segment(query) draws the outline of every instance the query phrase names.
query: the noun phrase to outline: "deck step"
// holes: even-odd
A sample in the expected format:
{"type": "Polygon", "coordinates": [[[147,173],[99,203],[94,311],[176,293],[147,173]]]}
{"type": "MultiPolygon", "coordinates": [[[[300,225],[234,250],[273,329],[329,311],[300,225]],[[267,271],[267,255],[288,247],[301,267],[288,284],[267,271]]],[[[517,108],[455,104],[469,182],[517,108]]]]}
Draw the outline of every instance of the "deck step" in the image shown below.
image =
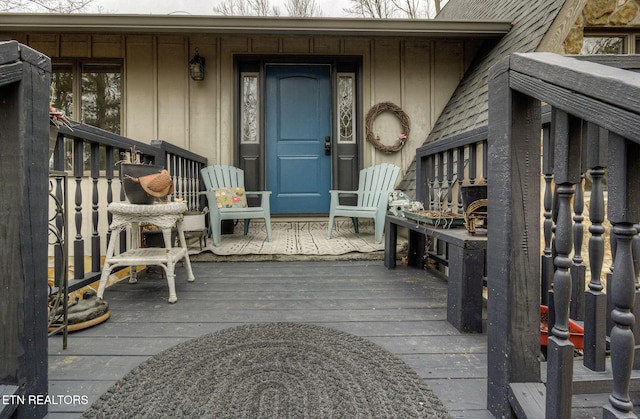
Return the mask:
{"type": "MultiPolygon", "coordinates": [[[[581,358],[575,358],[573,374],[573,394],[587,394],[610,393],[612,390],[613,384],[611,360],[607,359],[605,362],[605,371],[593,371],[585,367],[581,358]]],[[[640,370],[632,370],[629,386],[629,390],[635,392],[640,390],[640,370]]],[[[546,384],[547,376],[547,362],[541,363],[541,381],[546,384]]]]}
{"type": "Polygon", "coordinates": [[[509,387],[509,401],[518,419],[536,419],[545,417],[545,406],[546,402],[545,389],[545,385],[541,383],[527,382],[523,383],[511,383],[509,387]]]}
{"type": "Polygon", "coordinates": [[[11,401],[13,399],[8,396],[14,396],[18,395],[19,386],[11,385],[0,385],[0,398],[2,398],[3,402],[0,406],[0,419],[6,419],[10,418],[18,407],[18,402],[3,403],[7,400],[11,401]]]}
{"type": "MultiPolygon", "coordinates": [[[[516,415],[520,419],[534,419],[545,417],[547,363],[541,363],[541,378],[543,382],[539,383],[534,382],[518,383],[511,383],[509,390],[509,401],[516,415]]],[[[582,365],[582,360],[577,357],[574,364],[573,379],[573,395],[594,394],[608,394],[612,391],[613,383],[611,365],[610,359],[607,359],[605,365],[605,371],[599,372],[592,371],[582,365]]],[[[640,371],[633,369],[629,385],[629,390],[633,392],[640,391],[640,371]]]]}

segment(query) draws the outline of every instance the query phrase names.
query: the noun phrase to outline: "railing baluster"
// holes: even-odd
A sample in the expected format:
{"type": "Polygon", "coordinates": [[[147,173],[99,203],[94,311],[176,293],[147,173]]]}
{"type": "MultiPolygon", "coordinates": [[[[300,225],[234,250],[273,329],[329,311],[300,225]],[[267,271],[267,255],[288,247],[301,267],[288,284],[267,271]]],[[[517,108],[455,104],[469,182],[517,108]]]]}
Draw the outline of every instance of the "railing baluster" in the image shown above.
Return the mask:
{"type": "Polygon", "coordinates": [[[573,203],[573,210],[574,214],[573,219],[574,223],[573,228],[574,255],[572,261],[571,271],[572,281],[572,293],[570,309],[570,317],[575,320],[584,320],[584,295],[585,285],[586,267],[583,262],[582,252],[584,228],[583,223],[584,218],[583,214],[584,208],[584,174],[581,174],[580,180],[577,184],[573,203]]]}
{"type": "Polygon", "coordinates": [[[454,156],[453,149],[449,149],[446,154],[447,160],[447,206],[446,211],[453,211],[453,186],[455,182],[453,175],[454,171],[453,156],[454,156]]]}
{"type": "Polygon", "coordinates": [[[604,240],[602,236],[605,232],[603,222],[605,217],[604,204],[604,192],[603,177],[605,173],[607,154],[607,142],[606,131],[590,122],[587,126],[587,165],[592,182],[589,209],[589,217],[591,224],[589,228],[588,256],[591,276],[585,296],[584,343],[584,365],[588,368],[595,371],[605,371],[606,352],[606,295],[602,292],[603,288],[601,280],[604,257],[604,240]]]}
{"type": "MultiPolygon", "coordinates": [[[[113,146],[105,146],[105,175],[107,184],[106,197],[107,205],[113,202],[113,188],[114,166],[115,165],[114,158],[114,151],[115,151],[113,146]]],[[[111,224],[113,216],[108,210],[107,212],[107,223],[108,227],[111,224]]],[[[109,243],[111,235],[111,231],[107,227],[107,235],[105,243],[109,243]]]]}
{"type": "Polygon", "coordinates": [[[544,241],[545,245],[541,259],[541,303],[548,306],[548,293],[553,281],[554,268],[553,263],[553,258],[551,246],[553,221],[552,219],[553,191],[553,148],[552,137],[550,134],[550,127],[548,124],[543,127],[543,144],[542,167],[544,175],[545,185],[543,202],[544,208],[544,220],[543,225],[544,241]]]}
{"type": "Polygon", "coordinates": [[[580,154],[580,136],[575,134],[576,124],[574,119],[562,111],[554,109],[552,116],[552,128],[555,134],[554,142],[555,146],[554,158],[556,162],[563,162],[563,164],[556,164],[554,168],[554,177],[558,185],[556,198],[558,207],[555,237],[555,244],[557,255],[554,259],[555,269],[553,280],[553,299],[554,321],[548,341],[547,387],[546,398],[546,411],[548,417],[567,418],[571,416],[571,406],[574,344],[569,340],[569,312],[572,284],[569,270],[572,262],[569,255],[572,250],[572,228],[571,203],[580,174],[579,165],[572,165],[571,162],[579,162],[580,154]]]}
{"type": "Polygon", "coordinates": [[[180,187],[180,194],[183,199],[188,203],[187,198],[188,198],[187,193],[186,182],[187,178],[186,171],[186,162],[183,158],[176,156],[177,161],[177,165],[179,169],[179,178],[178,176],[180,187]]]}
{"type": "Polygon", "coordinates": [[[435,199],[436,199],[436,206],[435,210],[440,211],[444,210],[442,205],[443,197],[442,197],[444,181],[444,153],[438,153],[436,158],[437,160],[437,171],[436,180],[438,185],[437,187],[437,191],[435,199]]]}
{"type": "Polygon", "coordinates": [[[76,233],[74,241],[74,279],[80,279],[84,277],[84,241],[82,237],[82,182],[84,167],[84,141],[80,138],[74,138],[73,174],[76,182],[75,195],[75,221],[76,233]]]}
{"type": "Polygon", "coordinates": [[[430,210],[434,210],[436,208],[435,205],[436,194],[435,193],[435,178],[436,168],[435,170],[436,163],[434,155],[430,155],[426,160],[427,162],[427,166],[426,170],[427,172],[428,194],[426,198],[430,210]]]}
{"type": "Polygon", "coordinates": [[[189,200],[191,208],[198,209],[200,208],[198,200],[197,192],[198,176],[196,176],[196,163],[192,161],[188,161],[187,164],[188,169],[189,185],[188,194],[189,192],[189,200]]]}
{"type": "Polygon", "coordinates": [[[482,143],[482,178],[484,182],[488,182],[488,144],[487,140],[483,140],[482,143]]]}
{"type": "Polygon", "coordinates": [[[478,143],[474,143],[469,146],[469,183],[472,185],[476,183],[477,171],[477,157],[478,143]]]}
{"type": "Polygon", "coordinates": [[[457,175],[456,173],[457,181],[457,186],[458,190],[457,197],[457,214],[463,214],[462,190],[462,186],[465,179],[464,171],[465,161],[464,155],[465,155],[465,146],[461,146],[457,148],[457,175]]]}
{"type": "Polygon", "coordinates": [[[632,403],[629,396],[630,377],[634,361],[635,343],[634,334],[632,328],[636,319],[633,313],[636,280],[632,252],[632,241],[637,232],[634,226],[640,219],[640,176],[636,161],[640,155],[640,145],[627,140],[619,135],[610,133],[609,138],[609,181],[616,188],[609,188],[608,215],[613,227],[613,237],[616,243],[611,286],[613,309],[611,316],[613,324],[610,339],[613,380],[613,388],[609,398],[609,404],[603,408],[603,417],[608,418],[634,417],[632,403]]]}
{"type": "MultiPolygon", "coordinates": [[[[61,286],[61,269],[68,270],[68,261],[62,258],[68,258],[68,251],[64,251],[60,243],[54,244],[54,258],[55,286],[61,286]]],[[[64,172],[65,159],[64,138],[63,134],[58,134],[56,143],[53,154],[53,171],[64,172]]],[[[55,176],[56,187],[55,196],[58,202],[62,203],[65,208],[67,204],[66,197],[68,184],[65,180],[65,176],[55,176]]],[[[58,231],[64,231],[66,236],[68,236],[68,224],[65,218],[69,215],[64,210],[63,213],[59,213],[56,219],[56,227],[58,231]]],[[[68,242],[65,237],[65,246],[68,246],[68,242]]]]}
{"type": "MultiPolygon", "coordinates": [[[[633,226],[636,230],[636,234],[633,236],[632,243],[632,255],[634,271],[635,285],[635,297],[633,313],[637,319],[637,314],[640,310],[640,284],[639,280],[640,268],[640,223],[633,226]]],[[[640,370],[640,345],[637,344],[640,342],[640,323],[636,321],[633,326],[634,338],[636,344],[634,354],[634,359],[633,370],[640,370]]]]}
{"type": "MultiPolygon", "coordinates": [[[[122,168],[119,164],[118,169],[118,173],[120,181],[120,201],[124,202],[126,201],[126,197],[123,184],[122,177],[122,168]]],[[[125,252],[127,248],[127,234],[119,234],[119,248],[121,253],[125,252]]],[[[130,150],[118,149],[118,155],[122,161],[130,150]]]]}
{"type": "Polygon", "coordinates": [[[633,257],[634,269],[636,280],[640,279],[640,224],[636,224],[634,227],[636,228],[637,234],[634,236],[632,244],[633,257]]]}
{"type": "Polygon", "coordinates": [[[616,254],[617,243],[614,234],[613,229],[610,229],[609,234],[609,240],[611,256],[611,263],[608,271],[606,274],[606,292],[607,304],[606,313],[607,311],[606,324],[607,336],[610,336],[613,325],[613,321],[610,315],[614,308],[612,284],[613,284],[613,276],[614,266],[613,261],[615,260],[616,254]]]}
{"type": "Polygon", "coordinates": [[[100,256],[100,238],[98,230],[99,216],[98,208],[99,200],[98,182],[100,175],[100,145],[97,143],[91,143],[91,157],[90,162],[91,166],[90,170],[93,188],[92,193],[92,224],[91,247],[91,268],[92,272],[100,272],[101,265],[100,256]]]}

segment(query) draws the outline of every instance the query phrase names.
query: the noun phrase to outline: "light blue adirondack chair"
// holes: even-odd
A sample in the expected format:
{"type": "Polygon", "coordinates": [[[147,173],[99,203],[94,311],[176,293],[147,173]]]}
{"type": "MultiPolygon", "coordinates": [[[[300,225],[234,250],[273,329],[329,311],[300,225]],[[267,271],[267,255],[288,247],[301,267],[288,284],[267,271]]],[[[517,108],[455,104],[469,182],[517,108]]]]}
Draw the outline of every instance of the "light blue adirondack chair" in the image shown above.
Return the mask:
{"type": "Polygon", "coordinates": [[[214,246],[220,245],[221,235],[221,220],[229,220],[240,219],[244,220],[244,235],[248,233],[249,224],[251,219],[264,218],[267,236],[267,240],[271,242],[270,204],[269,202],[271,191],[245,191],[246,196],[261,196],[261,203],[259,207],[234,208],[218,208],[216,198],[215,191],[221,188],[233,188],[244,187],[244,170],[235,167],[222,165],[212,165],[202,169],[201,174],[206,188],[205,192],[208,202],[210,218],[210,228],[214,246]]]}
{"type": "Polygon", "coordinates": [[[359,186],[357,191],[330,190],[331,198],[328,232],[328,239],[331,238],[335,216],[352,217],[355,232],[359,234],[358,223],[358,218],[373,218],[375,223],[375,243],[381,243],[384,230],[385,218],[387,210],[389,193],[394,190],[401,169],[394,165],[385,163],[362,169],[359,174],[359,186]],[[355,206],[340,204],[339,197],[345,194],[357,194],[357,202],[355,206]]]}

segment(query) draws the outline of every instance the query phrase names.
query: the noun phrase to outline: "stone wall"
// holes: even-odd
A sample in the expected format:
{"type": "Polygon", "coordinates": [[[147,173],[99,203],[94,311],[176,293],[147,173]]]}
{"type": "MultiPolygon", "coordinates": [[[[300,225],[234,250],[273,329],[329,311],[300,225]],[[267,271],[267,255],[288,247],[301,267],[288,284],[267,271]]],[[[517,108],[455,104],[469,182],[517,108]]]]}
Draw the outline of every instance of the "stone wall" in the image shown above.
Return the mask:
{"type": "Polygon", "coordinates": [[[578,54],[582,47],[584,28],[587,27],[615,28],[633,26],[640,30],[640,0],[588,0],[587,4],[573,26],[564,42],[564,54],[578,54]]]}

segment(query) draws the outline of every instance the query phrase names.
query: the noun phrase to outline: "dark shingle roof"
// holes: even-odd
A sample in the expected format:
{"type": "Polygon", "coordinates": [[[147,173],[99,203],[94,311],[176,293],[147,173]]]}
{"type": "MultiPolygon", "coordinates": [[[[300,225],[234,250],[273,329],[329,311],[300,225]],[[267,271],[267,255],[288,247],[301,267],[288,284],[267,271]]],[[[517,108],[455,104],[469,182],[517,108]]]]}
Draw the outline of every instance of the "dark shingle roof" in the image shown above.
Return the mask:
{"type": "MultiPolygon", "coordinates": [[[[489,68],[504,57],[515,52],[531,52],[535,51],[564,4],[566,0],[450,0],[436,19],[449,20],[507,20],[512,22],[512,30],[487,51],[480,54],[462,79],[425,142],[430,143],[486,126],[488,122],[488,85],[487,81],[489,68]]],[[[414,196],[415,186],[415,161],[409,169],[399,188],[408,192],[410,196],[414,196]]]]}

